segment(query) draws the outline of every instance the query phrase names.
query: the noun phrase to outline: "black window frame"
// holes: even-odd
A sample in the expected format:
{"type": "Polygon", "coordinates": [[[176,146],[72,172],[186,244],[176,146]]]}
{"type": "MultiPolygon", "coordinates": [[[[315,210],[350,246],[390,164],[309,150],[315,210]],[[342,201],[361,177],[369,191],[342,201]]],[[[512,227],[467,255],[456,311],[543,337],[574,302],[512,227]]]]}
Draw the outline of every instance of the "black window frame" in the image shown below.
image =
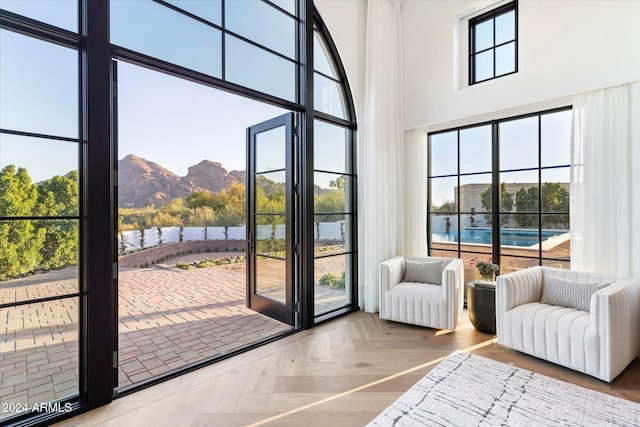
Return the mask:
{"type": "Polygon", "coordinates": [[[541,126],[542,118],[546,115],[572,110],[572,105],[557,108],[458,127],[446,129],[428,133],[427,189],[428,188],[426,225],[428,254],[432,255],[432,251],[443,252],[449,252],[453,258],[462,258],[461,254],[472,254],[479,257],[492,256],[492,262],[502,266],[500,258],[504,257],[531,260],[532,265],[545,265],[545,263],[566,263],[571,261],[563,258],[543,257],[543,244],[538,244],[537,256],[533,257],[503,254],[501,244],[501,215],[512,215],[516,212],[503,212],[500,207],[500,189],[502,173],[536,171],[538,178],[538,209],[534,212],[518,212],[518,214],[537,215],[538,243],[542,242],[543,216],[551,214],[570,214],[570,209],[566,212],[546,212],[542,210],[542,173],[546,170],[565,168],[570,168],[570,164],[542,166],[542,137],[541,126]],[[480,212],[470,211],[461,211],[460,206],[460,195],[461,177],[485,174],[491,173],[491,183],[487,184],[492,186],[492,203],[491,212],[485,213],[492,216],[492,235],[491,252],[480,250],[462,250],[463,243],[460,238],[461,226],[463,215],[476,215],[480,212]],[[537,144],[538,162],[537,167],[531,167],[507,169],[500,169],[500,145],[499,128],[501,123],[505,123],[537,116],[537,144]],[[460,162],[460,134],[463,130],[491,125],[491,171],[479,172],[461,173],[460,162]],[[432,175],[432,146],[431,139],[433,135],[456,132],[456,156],[457,172],[453,174],[439,175],[432,175]],[[455,216],[458,224],[456,249],[434,248],[432,238],[432,218],[442,215],[455,216]],[[433,210],[432,197],[432,180],[439,178],[457,178],[456,191],[454,203],[456,210],[448,212],[437,212],[433,210]]]}
{"type": "Polygon", "coordinates": [[[469,86],[503,77],[518,72],[519,53],[518,44],[518,1],[516,0],[473,18],[468,21],[468,34],[469,42],[468,46],[469,76],[469,86]],[[498,44],[495,43],[495,19],[500,16],[514,11],[514,39],[498,44]],[[496,57],[495,52],[497,48],[510,44],[514,43],[514,71],[496,75],[496,57]],[[475,27],[487,21],[493,21],[493,42],[491,46],[475,53],[475,27]],[[476,62],[476,55],[493,50],[492,76],[488,78],[480,80],[475,80],[476,62]]]}
{"type": "MultiPolygon", "coordinates": [[[[114,202],[117,198],[117,174],[113,139],[117,126],[114,58],[239,95],[285,108],[301,114],[296,136],[301,140],[298,153],[299,167],[296,171],[299,179],[297,196],[300,212],[295,224],[301,240],[297,273],[297,290],[303,311],[299,330],[307,329],[332,318],[358,310],[357,285],[357,222],[352,229],[352,293],[350,303],[322,317],[314,316],[314,214],[313,123],[316,118],[348,129],[351,144],[354,186],[357,173],[355,108],[344,68],[329,32],[311,0],[297,0],[295,16],[275,3],[265,0],[260,1],[296,20],[296,58],[289,58],[262,45],[225,29],[223,12],[221,25],[217,25],[161,0],[152,1],[244,41],[248,44],[286,60],[296,65],[295,100],[289,100],[226,80],[224,73],[224,36],[222,41],[223,57],[222,78],[217,78],[131,50],[111,44],[109,18],[110,0],[78,0],[78,31],[74,32],[4,10],[0,10],[0,28],[78,50],[79,85],[79,136],[69,140],[78,144],[79,166],[79,213],[70,217],[45,219],[71,219],[79,221],[79,284],[77,293],[53,298],[78,298],[80,307],[79,320],[79,394],[63,401],[65,411],[59,412],[52,409],[27,413],[4,419],[0,423],[39,425],[48,425],[109,403],[114,399],[223,359],[210,359],[178,369],[119,394],[115,391],[117,380],[114,375],[117,358],[118,319],[117,304],[117,263],[116,228],[114,202]],[[342,118],[314,110],[313,96],[314,90],[313,43],[314,31],[320,31],[329,47],[342,86],[347,115],[342,118]]],[[[354,209],[351,213],[357,221],[357,196],[354,190],[351,195],[354,209]]],[[[31,137],[48,138],[52,135],[23,134],[31,137]]]]}

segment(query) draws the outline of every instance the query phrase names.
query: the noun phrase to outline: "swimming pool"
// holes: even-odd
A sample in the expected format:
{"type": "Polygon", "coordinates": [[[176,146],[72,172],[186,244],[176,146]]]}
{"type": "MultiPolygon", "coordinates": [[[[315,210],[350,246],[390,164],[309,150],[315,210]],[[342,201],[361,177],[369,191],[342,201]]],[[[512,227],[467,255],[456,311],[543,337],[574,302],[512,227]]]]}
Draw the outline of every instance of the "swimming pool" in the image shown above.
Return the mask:
{"type": "MultiPolygon", "coordinates": [[[[501,245],[527,247],[538,244],[538,230],[532,229],[501,229],[501,245]]],[[[467,227],[460,231],[462,243],[492,245],[492,229],[484,227],[467,227]]],[[[449,233],[432,233],[432,242],[447,242],[458,243],[458,234],[454,231],[449,233]]],[[[542,230],[542,241],[569,232],[566,230],[542,230]]]]}

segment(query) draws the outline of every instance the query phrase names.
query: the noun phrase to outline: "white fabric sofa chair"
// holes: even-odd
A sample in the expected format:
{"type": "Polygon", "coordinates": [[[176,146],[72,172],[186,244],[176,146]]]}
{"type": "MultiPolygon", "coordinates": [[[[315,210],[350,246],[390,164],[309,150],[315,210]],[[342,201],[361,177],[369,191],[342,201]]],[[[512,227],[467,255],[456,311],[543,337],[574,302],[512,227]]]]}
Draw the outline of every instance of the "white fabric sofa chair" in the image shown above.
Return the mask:
{"type": "Polygon", "coordinates": [[[389,320],[434,328],[454,330],[459,320],[463,307],[463,265],[461,259],[455,259],[432,257],[410,257],[398,256],[382,263],[380,269],[380,318],[389,320]],[[439,262],[443,268],[436,272],[431,269],[431,278],[428,272],[419,277],[415,276],[421,272],[415,270],[414,265],[419,264],[434,264],[439,262]],[[434,274],[440,275],[435,280],[431,280],[434,274]],[[438,281],[442,284],[433,284],[438,281]]]}
{"type": "Polygon", "coordinates": [[[609,382],[619,375],[640,353],[640,284],[638,280],[538,266],[499,276],[496,289],[496,314],[498,343],[609,382]],[[571,308],[582,299],[582,309],[571,308]]]}

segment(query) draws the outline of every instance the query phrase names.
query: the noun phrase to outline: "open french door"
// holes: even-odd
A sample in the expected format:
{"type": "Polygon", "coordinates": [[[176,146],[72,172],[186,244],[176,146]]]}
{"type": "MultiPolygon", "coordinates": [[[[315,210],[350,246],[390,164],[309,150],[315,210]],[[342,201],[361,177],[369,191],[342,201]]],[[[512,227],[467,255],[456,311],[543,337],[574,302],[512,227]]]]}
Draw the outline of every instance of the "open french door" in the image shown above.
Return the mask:
{"type": "Polygon", "coordinates": [[[295,215],[294,166],[294,113],[289,113],[247,128],[247,275],[247,307],[287,324],[294,326],[294,276],[295,263],[294,251],[295,247],[294,222],[295,215]]]}

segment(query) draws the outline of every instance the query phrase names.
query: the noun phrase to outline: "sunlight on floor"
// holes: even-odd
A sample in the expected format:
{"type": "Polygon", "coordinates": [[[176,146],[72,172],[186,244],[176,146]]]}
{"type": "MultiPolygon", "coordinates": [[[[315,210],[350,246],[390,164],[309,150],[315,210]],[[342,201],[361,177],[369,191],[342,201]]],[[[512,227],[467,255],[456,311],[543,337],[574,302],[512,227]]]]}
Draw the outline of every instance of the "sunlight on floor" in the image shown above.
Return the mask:
{"type": "MultiPolygon", "coordinates": [[[[456,331],[466,330],[469,329],[473,329],[473,328],[472,324],[468,323],[466,324],[462,324],[456,327],[456,331]]],[[[455,331],[451,330],[442,329],[435,332],[436,337],[452,333],[455,331]]]]}
{"type": "MultiPolygon", "coordinates": [[[[251,424],[247,427],[256,427],[284,418],[288,416],[340,398],[363,390],[368,388],[411,373],[426,367],[438,364],[445,359],[448,355],[444,356],[417,366],[369,383],[335,395],[300,407],[251,424]]],[[[461,351],[469,352],[497,343],[497,338],[491,339],[463,349],[461,351]]],[[[452,331],[437,331],[440,332],[447,333],[452,331]]]]}

